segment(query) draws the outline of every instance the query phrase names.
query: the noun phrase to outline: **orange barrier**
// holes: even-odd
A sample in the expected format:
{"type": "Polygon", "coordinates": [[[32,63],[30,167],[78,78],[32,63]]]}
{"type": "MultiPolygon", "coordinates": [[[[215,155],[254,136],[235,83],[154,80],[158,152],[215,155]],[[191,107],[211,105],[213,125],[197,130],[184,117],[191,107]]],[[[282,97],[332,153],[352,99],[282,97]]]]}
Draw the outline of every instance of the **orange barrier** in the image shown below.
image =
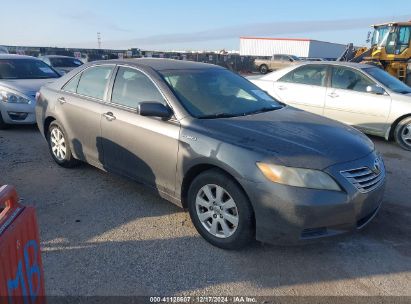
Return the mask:
{"type": "Polygon", "coordinates": [[[0,292],[0,303],[19,304],[36,304],[45,303],[44,277],[41,257],[38,227],[34,208],[21,205],[18,201],[18,196],[16,190],[11,186],[2,186],[0,189],[0,292]]]}

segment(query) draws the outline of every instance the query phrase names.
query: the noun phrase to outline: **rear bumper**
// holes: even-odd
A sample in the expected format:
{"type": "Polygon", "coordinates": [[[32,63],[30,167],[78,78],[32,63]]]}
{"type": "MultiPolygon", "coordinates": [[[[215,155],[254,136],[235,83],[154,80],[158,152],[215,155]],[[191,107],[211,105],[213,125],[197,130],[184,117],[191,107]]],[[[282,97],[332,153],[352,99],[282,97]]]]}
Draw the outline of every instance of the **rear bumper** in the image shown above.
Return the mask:
{"type": "MultiPolygon", "coordinates": [[[[257,240],[268,243],[283,244],[301,243],[305,241],[327,237],[360,230],[366,226],[376,215],[382,203],[385,185],[385,168],[384,170],[384,178],[375,189],[366,193],[361,193],[357,188],[342,177],[337,180],[344,191],[329,191],[294,187],[268,182],[257,183],[247,182],[243,185],[253,205],[256,221],[256,236],[257,240]]],[[[355,168],[362,160],[358,160],[355,164],[349,163],[348,167],[355,168]]],[[[339,172],[339,168],[332,168],[339,172]]],[[[347,164],[341,166],[347,168],[347,164]]]]}
{"type": "Polygon", "coordinates": [[[35,103],[33,100],[31,104],[17,104],[1,102],[0,107],[1,114],[3,121],[7,124],[36,124],[35,107],[35,103]]]}

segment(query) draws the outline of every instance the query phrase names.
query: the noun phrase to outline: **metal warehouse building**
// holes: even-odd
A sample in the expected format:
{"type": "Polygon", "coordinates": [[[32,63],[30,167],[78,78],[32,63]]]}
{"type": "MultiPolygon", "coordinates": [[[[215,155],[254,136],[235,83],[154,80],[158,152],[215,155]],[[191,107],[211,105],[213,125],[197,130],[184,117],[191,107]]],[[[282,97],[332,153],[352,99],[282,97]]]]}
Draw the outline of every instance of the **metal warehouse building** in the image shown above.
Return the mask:
{"type": "Polygon", "coordinates": [[[300,57],[309,57],[332,58],[338,58],[346,48],[346,45],[321,41],[308,39],[278,38],[267,38],[245,37],[240,37],[240,55],[245,56],[271,56],[275,54],[283,54],[294,55],[300,57]]]}

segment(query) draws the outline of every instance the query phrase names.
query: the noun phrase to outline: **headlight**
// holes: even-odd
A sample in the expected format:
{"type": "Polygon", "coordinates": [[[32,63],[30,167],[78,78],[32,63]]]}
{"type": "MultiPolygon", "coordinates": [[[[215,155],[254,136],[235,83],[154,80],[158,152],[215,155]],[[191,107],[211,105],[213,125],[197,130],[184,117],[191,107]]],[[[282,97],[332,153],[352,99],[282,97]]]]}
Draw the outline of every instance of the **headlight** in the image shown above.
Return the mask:
{"type": "Polygon", "coordinates": [[[287,167],[283,166],[263,163],[257,163],[258,167],[267,179],[273,182],[291,186],[308,188],[341,191],[341,189],[337,183],[326,173],[322,171],[308,169],[287,167]]]}
{"type": "Polygon", "coordinates": [[[27,104],[31,104],[31,100],[25,96],[24,95],[12,90],[5,88],[0,87],[0,100],[7,103],[27,104]]]}

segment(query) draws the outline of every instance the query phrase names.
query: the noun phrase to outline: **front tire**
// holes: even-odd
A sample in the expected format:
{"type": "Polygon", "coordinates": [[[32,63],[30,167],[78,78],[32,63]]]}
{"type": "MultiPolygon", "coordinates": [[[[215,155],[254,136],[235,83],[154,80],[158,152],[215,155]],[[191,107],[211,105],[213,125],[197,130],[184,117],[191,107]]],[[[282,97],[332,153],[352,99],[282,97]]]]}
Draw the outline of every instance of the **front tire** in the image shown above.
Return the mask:
{"type": "Polygon", "coordinates": [[[394,136],[395,140],[400,147],[406,150],[411,151],[411,117],[407,117],[400,121],[397,125],[394,131],[394,136]]]}
{"type": "Polygon", "coordinates": [[[77,165],[79,161],[74,158],[71,151],[68,138],[63,128],[57,121],[53,121],[49,127],[47,139],[49,147],[49,150],[55,162],[59,165],[66,168],[71,168],[77,165]]]}
{"type": "Polygon", "coordinates": [[[202,173],[194,179],[190,186],[188,193],[188,207],[191,219],[193,223],[200,235],[213,245],[225,249],[239,249],[244,247],[254,240],[254,218],[253,211],[248,199],[238,184],[230,177],[221,171],[214,169],[202,173]]]}

